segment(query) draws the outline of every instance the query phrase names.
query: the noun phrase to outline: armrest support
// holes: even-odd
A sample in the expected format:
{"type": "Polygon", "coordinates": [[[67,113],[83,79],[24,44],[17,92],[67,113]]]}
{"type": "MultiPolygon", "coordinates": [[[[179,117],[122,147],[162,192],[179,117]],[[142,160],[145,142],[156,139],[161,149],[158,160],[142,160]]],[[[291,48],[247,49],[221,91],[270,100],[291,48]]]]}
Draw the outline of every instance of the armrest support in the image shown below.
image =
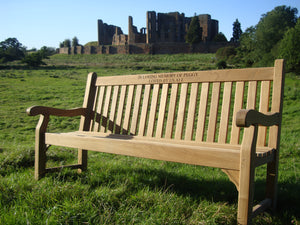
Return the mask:
{"type": "Polygon", "coordinates": [[[51,116],[49,115],[58,116],[71,117],[76,116],[85,115],[86,109],[87,108],[78,108],[67,110],[54,108],[41,106],[33,106],[29,108],[26,111],[29,116],[34,116],[38,115],[51,116]]]}
{"type": "Polygon", "coordinates": [[[269,126],[278,125],[280,122],[280,113],[271,113],[265,114],[252,109],[248,110],[246,109],[242,109],[237,113],[236,120],[236,125],[239,127],[248,127],[252,125],[256,125],[269,126]]]}

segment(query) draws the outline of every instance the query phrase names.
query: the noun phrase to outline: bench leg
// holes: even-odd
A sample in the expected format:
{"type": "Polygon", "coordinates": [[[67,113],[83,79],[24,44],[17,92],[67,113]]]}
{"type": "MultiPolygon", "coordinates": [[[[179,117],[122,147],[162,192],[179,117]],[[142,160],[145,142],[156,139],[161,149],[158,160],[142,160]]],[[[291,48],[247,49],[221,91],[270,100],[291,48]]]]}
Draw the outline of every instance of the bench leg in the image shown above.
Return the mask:
{"type": "Polygon", "coordinates": [[[245,176],[245,179],[241,179],[243,180],[239,185],[238,206],[238,224],[250,224],[251,222],[252,211],[253,205],[254,185],[254,168],[250,170],[243,172],[242,171],[240,175],[241,177],[245,176]]]}
{"type": "Polygon", "coordinates": [[[258,126],[252,126],[244,130],[244,134],[243,141],[241,148],[240,165],[239,188],[238,203],[238,217],[237,215],[238,224],[250,224],[252,215],[253,205],[254,186],[255,168],[254,162],[255,160],[255,149],[257,138],[258,126]]]}
{"type": "Polygon", "coordinates": [[[38,180],[44,176],[46,171],[46,146],[44,143],[44,134],[38,134],[37,136],[36,134],[35,152],[35,179],[38,180]]]}
{"type": "Polygon", "coordinates": [[[273,212],[276,208],[277,200],[277,191],[278,173],[278,164],[275,159],[273,162],[268,163],[267,168],[266,188],[266,198],[271,199],[272,201],[272,206],[273,212]]]}
{"type": "Polygon", "coordinates": [[[87,152],[88,152],[87,150],[79,149],[78,150],[78,164],[82,166],[80,167],[82,168],[78,169],[79,174],[80,173],[84,171],[87,170],[87,152]]]}
{"type": "Polygon", "coordinates": [[[49,116],[47,116],[41,115],[38,123],[36,127],[35,140],[35,179],[38,180],[44,176],[46,172],[46,150],[47,148],[45,142],[45,134],[46,130],[49,120],[49,116]]]}

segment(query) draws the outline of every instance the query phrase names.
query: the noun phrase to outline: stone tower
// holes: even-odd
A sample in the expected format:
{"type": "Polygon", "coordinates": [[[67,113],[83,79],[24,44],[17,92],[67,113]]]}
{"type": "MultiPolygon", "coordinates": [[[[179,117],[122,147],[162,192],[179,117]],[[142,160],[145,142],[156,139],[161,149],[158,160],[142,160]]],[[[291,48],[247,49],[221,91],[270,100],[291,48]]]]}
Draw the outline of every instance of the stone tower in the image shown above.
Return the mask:
{"type": "Polygon", "coordinates": [[[146,15],[147,32],[146,37],[146,43],[155,43],[156,41],[156,12],[154,11],[148,11],[146,15]]]}

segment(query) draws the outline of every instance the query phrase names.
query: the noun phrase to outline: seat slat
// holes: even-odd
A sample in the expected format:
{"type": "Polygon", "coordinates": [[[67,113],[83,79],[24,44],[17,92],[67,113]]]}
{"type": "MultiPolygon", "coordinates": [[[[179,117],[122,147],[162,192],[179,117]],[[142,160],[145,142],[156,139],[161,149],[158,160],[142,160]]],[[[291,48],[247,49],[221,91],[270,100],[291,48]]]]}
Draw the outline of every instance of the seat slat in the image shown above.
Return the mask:
{"type": "Polygon", "coordinates": [[[135,97],[134,107],[133,112],[132,118],[130,131],[132,134],[136,134],[137,125],[138,123],[138,119],[140,107],[141,98],[142,94],[142,85],[137,85],[135,97]]]}
{"type": "Polygon", "coordinates": [[[232,82],[225,82],[224,87],[223,98],[222,103],[222,107],[219,132],[218,142],[221,143],[226,143],[227,137],[229,120],[230,112],[231,97],[232,91],[232,82]]]}
{"type": "Polygon", "coordinates": [[[185,114],[186,102],[187,98],[188,84],[187,83],[183,83],[181,86],[180,96],[178,110],[177,114],[178,113],[176,122],[175,139],[179,140],[179,139],[183,138],[182,137],[184,122],[185,114]]]}
{"type": "Polygon", "coordinates": [[[209,117],[209,120],[207,134],[207,141],[210,142],[214,142],[216,133],[216,129],[218,112],[219,101],[220,91],[220,86],[221,88],[220,82],[214,82],[213,85],[211,101],[209,117]]]}
{"type": "Polygon", "coordinates": [[[197,83],[192,83],[191,88],[190,98],[189,102],[189,106],[187,114],[187,120],[185,136],[185,140],[192,140],[194,127],[195,117],[196,107],[197,103],[198,91],[199,84],[197,83]]]}
{"type": "Polygon", "coordinates": [[[164,125],[165,115],[166,106],[168,94],[169,85],[168,84],[164,84],[162,87],[162,91],[160,99],[161,99],[159,110],[158,117],[156,132],[156,137],[162,137],[164,125]]]}
{"type": "Polygon", "coordinates": [[[178,86],[180,85],[176,84],[172,84],[171,90],[171,94],[170,99],[168,112],[167,123],[166,127],[165,138],[171,139],[173,132],[174,121],[175,115],[175,111],[177,102],[178,86]]]}
{"type": "Polygon", "coordinates": [[[230,145],[225,148],[215,146],[203,145],[198,145],[192,142],[172,140],[125,135],[117,135],[107,134],[104,137],[102,133],[81,132],[79,133],[74,132],[72,133],[62,133],[58,134],[54,133],[46,133],[46,144],[53,144],[61,146],[76,148],[83,148],[90,150],[132,156],[176,162],[215,167],[220,168],[238,170],[239,168],[239,163],[240,151],[230,148],[230,145]]]}
{"type": "Polygon", "coordinates": [[[205,123],[207,110],[207,104],[209,93],[209,83],[202,83],[201,90],[200,103],[198,113],[198,118],[197,127],[196,136],[195,140],[200,142],[203,141],[205,127],[205,123]]]}
{"type": "Polygon", "coordinates": [[[146,121],[149,102],[150,95],[151,85],[145,85],[144,95],[143,100],[142,110],[140,120],[138,135],[143,136],[145,131],[146,121]]]}
{"type": "Polygon", "coordinates": [[[244,93],[245,87],[245,83],[243,82],[237,82],[236,84],[235,93],[235,97],[233,113],[232,127],[231,134],[230,144],[239,144],[240,130],[240,128],[236,126],[236,115],[238,111],[242,109],[243,105],[244,93]]]}

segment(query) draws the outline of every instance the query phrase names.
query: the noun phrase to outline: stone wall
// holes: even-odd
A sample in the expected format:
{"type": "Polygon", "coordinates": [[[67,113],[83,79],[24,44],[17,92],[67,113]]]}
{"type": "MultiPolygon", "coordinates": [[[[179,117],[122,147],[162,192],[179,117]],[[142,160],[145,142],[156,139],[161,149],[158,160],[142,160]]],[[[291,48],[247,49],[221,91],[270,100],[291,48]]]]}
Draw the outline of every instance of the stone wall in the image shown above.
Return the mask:
{"type": "Polygon", "coordinates": [[[113,37],[116,33],[120,35],[123,34],[121,28],[113,25],[109,25],[105,23],[104,24],[102,20],[98,20],[98,45],[108,45],[112,44],[113,38],[113,37]]]}
{"type": "Polygon", "coordinates": [[[168,54],[189,53],[215,53],[219,48],[227,46],[233,43],[216,43],[210,42],[202,43],[191,45],[184,43],[178,43],[174,42],[172,43],[164,43],[144,44],[144,43],[129,45],[111,45],[89,46],[78,46],[75,48],[60,48],[59,51],[60,54],[168,54]]]}
{"type": "MultiPolygon", "coordinates": [[[[155,11],[148,11],[146,14],[146,28],[142,28],[138,31],[137,27],[133,25],[133,19],[130,15],[128,18],[128,35],[123,34],[121,28],[113,25],[108,25],[101,20],[98,20],[98,45],[133,45],[142,43],[147,44],[172,43],[176,42],[185,44],[185,37],[192,19],[192,17],[185,17],[184,13],[175,12],[165,13],[157,13],[157,15],[155,11]]],[[[218,20],[213,20],[209,14],[198,14],[199,24],[202,29],[202,36],[203,42],[211,42],[218,33],[218,20]]]]}

